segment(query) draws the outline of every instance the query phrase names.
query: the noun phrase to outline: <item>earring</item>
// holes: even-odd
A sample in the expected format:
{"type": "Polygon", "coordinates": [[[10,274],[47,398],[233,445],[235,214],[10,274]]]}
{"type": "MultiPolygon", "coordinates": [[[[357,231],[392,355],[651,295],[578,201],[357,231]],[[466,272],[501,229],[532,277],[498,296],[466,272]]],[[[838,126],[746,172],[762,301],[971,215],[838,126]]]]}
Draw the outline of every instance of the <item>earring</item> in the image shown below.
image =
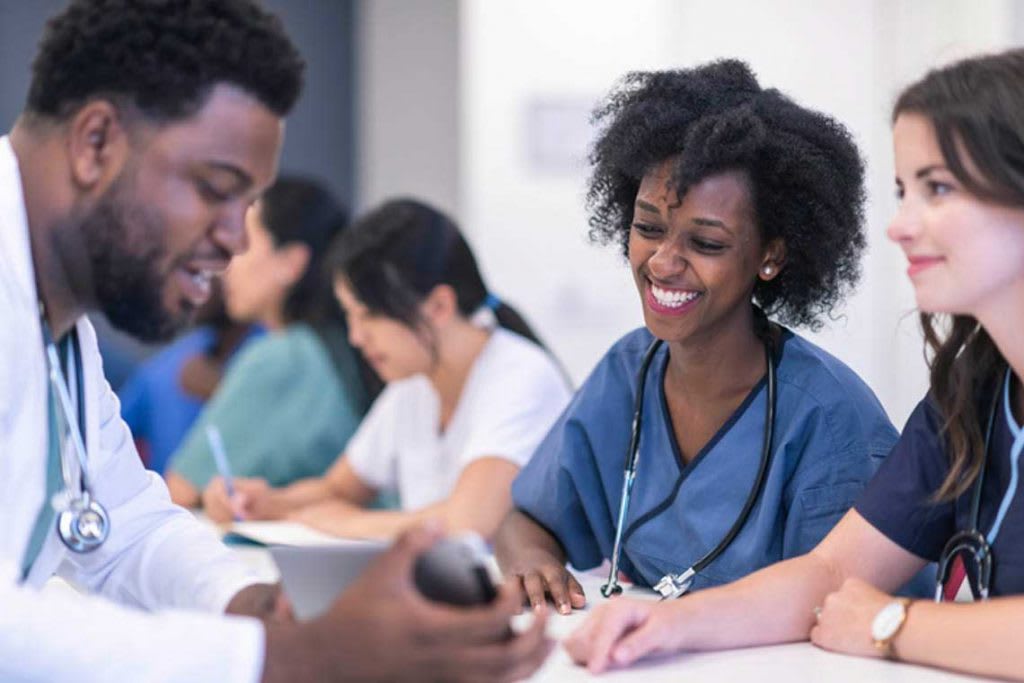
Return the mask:
{"type": "Polygon", "coordinates": [[[769,265],[767,265],[763,267],[762,272],[766,277],[770,277],[773,272],[773,268],[769,265]]]}

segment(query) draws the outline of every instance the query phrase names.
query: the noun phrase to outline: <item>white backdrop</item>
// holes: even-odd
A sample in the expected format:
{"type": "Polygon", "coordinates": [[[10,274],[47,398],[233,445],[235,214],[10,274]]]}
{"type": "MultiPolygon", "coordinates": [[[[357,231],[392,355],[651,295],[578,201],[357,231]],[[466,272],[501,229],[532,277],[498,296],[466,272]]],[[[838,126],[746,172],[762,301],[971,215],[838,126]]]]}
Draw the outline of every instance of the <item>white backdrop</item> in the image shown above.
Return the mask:
{"type": "Polygon", "coordinates": [[[901,253],[885,239],[884,229],[894,207],[888,113],[899,87],[923,74],[925,67],[974,52],[1004,48],[1021,35],[1019,10],[1012,0],[468,0],[439,2],[435,7],[448,18],[457,9],[457,22],[429,22],[421,32],[407,29],[432,4],[402,0],[364,0],[373,22],[363,27],[362,61],[376,67],[362,85],[366,97],[359,130],[374,141],[359,157],[373,175],[362,198],[367,204],[391,193],[416,194],[453,210],[473,243],[493,290],[522,309],[579,382],[614,339],[641,322],[639,303],[628,272],[616,248],[588,245],[584,204],[589,109],[629,70],[683,67],[730,55],[748,60],[764,84],[780,88],[801,103],[830,113],[851,128],[868,163],[868,250],[859,289],[842,310],[842,317],[810,337],[855,368],[872,386],[899,427],[926,389],[926,374],[912,296],[901,253]],[[446,102],[456,100],[454,126],[443,107],[415,105],[431,90],[446,102]],[[449,68],[435,56],[456,41],[457,67],[449,68]],[[383,50],[392,64],[405,63],[420,67],[381,69],[383,50]],[[388,145],[388,139],[406,140],[405,146],[388,145]],[[389,40],[400,28],[402,40],[389,40]],[[393,78],[410,85],[396,88],[393,78]]]}

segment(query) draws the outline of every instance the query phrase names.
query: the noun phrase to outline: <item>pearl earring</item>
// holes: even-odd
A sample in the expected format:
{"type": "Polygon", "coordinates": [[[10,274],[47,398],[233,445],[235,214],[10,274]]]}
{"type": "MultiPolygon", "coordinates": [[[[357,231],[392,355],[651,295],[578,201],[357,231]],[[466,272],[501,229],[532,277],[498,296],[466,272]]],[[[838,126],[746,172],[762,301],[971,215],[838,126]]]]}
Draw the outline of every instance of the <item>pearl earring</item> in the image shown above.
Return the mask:
{"type": "Polygon", "coordinates": [[[763,267],[762,271],[765,276],[771,276],[773,271],[772,267],[769,265],[767,265],[763,267]]]}

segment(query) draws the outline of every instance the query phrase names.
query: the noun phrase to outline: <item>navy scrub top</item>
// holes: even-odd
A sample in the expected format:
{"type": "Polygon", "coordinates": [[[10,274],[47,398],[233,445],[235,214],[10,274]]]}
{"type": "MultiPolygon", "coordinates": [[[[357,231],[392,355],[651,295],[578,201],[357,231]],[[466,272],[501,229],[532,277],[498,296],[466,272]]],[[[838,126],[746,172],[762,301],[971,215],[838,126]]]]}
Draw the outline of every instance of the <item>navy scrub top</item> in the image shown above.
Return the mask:
{"type": "MultiPolygon", "coordinates": [[[[808,341],[784,329],[776,355],[778,388],[773,457],[765,486],[742,531],[718,559],[694,578],[693,589],[729,582],[776,561],[805,553],[816,545],[850,507],[898,437],[875,395],[851,369],[808,341]]],[[[664,574],[684,571],[721,541],[736,519],[753,484],[761,457],[766,400],[766,379],[757,384],[728,421],[691,462],[684,467],[674,437],[663,390],[669,350],[664,344],[652,362],[646,388],[638,469],[624,535],[622,570],[636,583],[653,586],[664,574]]],[[[610,558],[633,414],[639,367],[653,336],[643,327],[625,336],[605,355],[514,482],[512,492],[515,505],[554,535],[565,549],[572,566],[587,570],[610,558]]]]}
{"type": "MultiPolygon", "coordinates": [[[[929,500],[949,472],[949,460],[939,434],[942,421],[937,405],[930,396],[920,402],[909,418],[895,449],[856,503],[855,508],[869,523],[898,545],[923,559],[937,561],[946,543],[956,531],[965,529],[969,526],[971,488],[953,501],[938,503],[929,500]]],[[[992,548],[993,563],[990,596],[1024,594],[1024,507],[1018,494],[1012,501],[992,548]]],[[[1010,452],[1013,441],[1004,410],[1001,404],[997,410],[988,457],[986,461],[978,525],[983,535],[989,533],[1010,480],[1010,452]]]]}

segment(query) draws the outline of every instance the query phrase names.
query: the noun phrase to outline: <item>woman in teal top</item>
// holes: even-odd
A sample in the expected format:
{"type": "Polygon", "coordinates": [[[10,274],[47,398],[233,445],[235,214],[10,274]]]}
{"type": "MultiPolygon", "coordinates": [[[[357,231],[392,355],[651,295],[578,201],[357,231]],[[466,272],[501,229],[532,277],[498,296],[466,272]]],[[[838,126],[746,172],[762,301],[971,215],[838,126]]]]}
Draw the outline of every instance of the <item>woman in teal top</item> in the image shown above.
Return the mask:
{"type": "Polygon", "coordinates": [[[330,243],[347,224],[345,211],[318,185],[303,179],[281,178],[247,214],[248,251],[235,259],[225,277],[225,299],[229,314],[236,320],[260,322],[270,333],[243,351],[171,460],[166,477],[173,501],[184,506],[198,506],[202,490],[218,473],[207,438],[208,424],[218,428],[234,475],[265,480],[269,486],[283,486],[295,480],[323,474],[351,436],[368,407],[375,378],[347,342],[347,332],[320,260],[330,243]]]}

